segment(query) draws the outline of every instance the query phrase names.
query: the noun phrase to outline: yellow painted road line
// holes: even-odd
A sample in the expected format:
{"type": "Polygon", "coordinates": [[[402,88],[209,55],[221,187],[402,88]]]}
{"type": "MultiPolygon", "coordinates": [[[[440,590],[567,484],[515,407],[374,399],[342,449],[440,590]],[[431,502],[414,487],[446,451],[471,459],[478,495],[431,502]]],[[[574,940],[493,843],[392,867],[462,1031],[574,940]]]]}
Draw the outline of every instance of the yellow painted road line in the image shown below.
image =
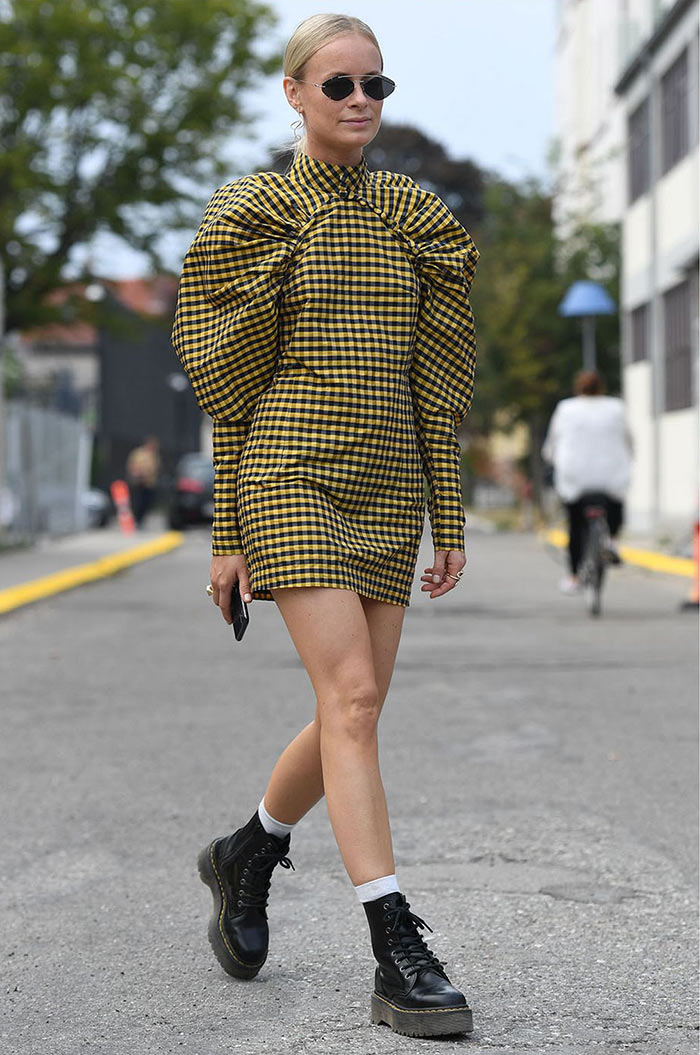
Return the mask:
{"type": "Polygon", "coordinates": [[[93,561],[71,567],[43,577],[0,590],[0,615],[17,608],[64,591],[113,575],[130,566],[168,552],[180,546],[184,540],[183,533],[172,531],[164,534],[153,540],[109,555],[93,561]]]}
{"type": "MultiPolygon", "coordinates": [[[[620,554],[625,562],[651,570],[684,577],[693,578],[695,573],[693,559],[676,557],[654,551],[644,550],[626,546],[620,546],[620,554]]],[[[558,529],[545,531],[543,536],[546,542],[563,549],[568,543],[568,537],[565,531],[558,529]]]]}

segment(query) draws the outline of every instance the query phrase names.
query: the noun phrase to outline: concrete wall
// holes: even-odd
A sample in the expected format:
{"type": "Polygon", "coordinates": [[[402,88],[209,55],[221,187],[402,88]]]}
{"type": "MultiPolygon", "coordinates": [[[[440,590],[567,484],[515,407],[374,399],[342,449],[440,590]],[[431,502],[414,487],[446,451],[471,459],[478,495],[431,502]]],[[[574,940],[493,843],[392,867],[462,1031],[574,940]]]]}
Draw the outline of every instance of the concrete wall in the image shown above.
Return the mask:
{"type": "Polygon", "coordinates": [[[559,6],[559,21],[555,70],[557,136],[560,152],[557,168],[558,179],[555,214],[558,229],[565,234],[574,216],[586,216],[602,222],[613,222],[621,218],[624,202],[621,153],[624,142],[623,109],[612,89],[620,69],[620,34],[617,0],[568,0],[559,6]]]}
{"type": "MultiPolygon", "coordinates": [[[[559,233],[564,236],[574,216],[583,214],[597,222],[622,221],[622,232],[623,392],[636,453],[628,504],[628,526],[639,531],[687,530],[697,498],[698,456],[698,382],[695,376],[692,408],[664,414],[664,361],[663,294],[691,273],[699,248],[700,212],[698,133],[694,120],[689,153],[661,177],[660,136],[661,109],[660,78],[687,45],[689,49],[689,100],[691,116],[697,114],[698,74],[698,4],[692,5],[663,34],[619,96],[614,90],[623,72],[637,57],[677,0],[559,0],[556,67],[557,135],[560,149],[555,217],[559,233]],[[652,91],[652,189],[630,205],[627,199],[627,117],[652,91]],[[628,313],[642,304],[650,304],[649,361],[631,363],[628,313]]],[[[694,343],[698,341],[696,309],[694,343]]]]}
{"type": "Polygon", "coordinates": [[[653,458],[654,444],[651,412],[652,400],[652,376],[651,365],[647,360],[630,365],[624,372],[623,380],[624,384],[623,393],[627,410],[627,418],[632,438],[634,450],[631,484],[627,498],[627,526],[635,531],[648,532],[652,527],[651,509],[653,501],[653,458]]]}
{"type": "Polygon", "coordinates": [[[694,407],[665,414],[661,417],[659,425],[660,478],[660,518],[658,526],[680,531],[690,526],[696,514],[698,497],[697,449],[698,445],[698,407],[694,407]]]}
{"type": "Polygon", "coordinates": [[[697,60],[697,10],[690,9],[668,34],[625,91],[625,110],[630,113],[646,96],[652,99],[652,178],[651,189],[626,208],[623,219],[623,269],[621,295],[623,311],[628,312],[642,304],[650,304],[650,362],[629,363],[629,343],[625,348],[627,362],[622,375],[629,421],[639,444],[629,502],[629,526],[661,533],[683,533],[692,521],[694,505],[697,501],[698,445],[697,381],[689,395],[695,406],[668,413],[664,412],[664,346],[663,295],[690,274],[700,246],[699,159],[697,135],[691,136],[691,151],[661,176],[660,135],[661,113],[660,78],[685,47],[689,46],[690,100],[691,115],[696,105],[697,80],[693,71],[697,60]]]}

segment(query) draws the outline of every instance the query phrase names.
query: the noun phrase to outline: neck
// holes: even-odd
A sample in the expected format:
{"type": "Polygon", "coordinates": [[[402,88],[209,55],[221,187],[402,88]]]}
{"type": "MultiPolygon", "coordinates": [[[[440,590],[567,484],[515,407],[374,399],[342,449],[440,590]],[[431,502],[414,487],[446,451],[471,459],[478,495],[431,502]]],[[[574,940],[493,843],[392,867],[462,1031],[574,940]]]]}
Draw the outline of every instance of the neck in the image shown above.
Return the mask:
{"type": "Polygon", "coordinates": [[[304,153],[314,159],[328,164],[346,166],[357,166],[362,162],[363,156],[362,146],[346,148],[316,144],[308,138],[304,148],[304,153]]]}

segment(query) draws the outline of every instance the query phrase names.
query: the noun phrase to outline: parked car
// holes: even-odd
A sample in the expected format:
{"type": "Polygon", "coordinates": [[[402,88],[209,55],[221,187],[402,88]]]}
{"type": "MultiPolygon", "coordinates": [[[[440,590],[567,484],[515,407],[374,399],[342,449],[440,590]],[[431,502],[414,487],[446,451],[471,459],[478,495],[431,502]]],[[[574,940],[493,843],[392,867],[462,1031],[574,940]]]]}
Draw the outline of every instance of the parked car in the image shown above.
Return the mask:
{"type": "Polygon", "coordinates": [[[82,493],[81,498],[82,507],[86,512],[88,528],[102,528],[108,526],[114,514],[114,507],[110,496],[100,489],[92,488],[82,493]]]}
{"type": "Polygon", "coordinates": [[[200,453],[191,453],[185,455],[178,461],[174,479],[169,491],[167,505],[169,527],[174,530],[181,530],[193,524],[212,523],[214,508],[213,498],[214,470],[211,457],[200,453]]]}

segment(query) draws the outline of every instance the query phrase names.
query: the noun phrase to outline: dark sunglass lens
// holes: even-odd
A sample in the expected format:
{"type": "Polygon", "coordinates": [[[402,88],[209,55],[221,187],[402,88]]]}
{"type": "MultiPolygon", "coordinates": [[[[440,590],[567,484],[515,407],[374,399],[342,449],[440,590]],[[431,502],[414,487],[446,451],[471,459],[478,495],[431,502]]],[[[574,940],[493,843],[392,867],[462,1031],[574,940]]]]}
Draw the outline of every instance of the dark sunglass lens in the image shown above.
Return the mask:
{"type": "Polygon", "coordinates": [[[369,78],[369,79],[363,82],[363,87],[366,94],[371,98],[375,100],[382,100],[391,94],[395,88],[395,82],[388,78],[383,76],[369,78]]]}
{"type": "Polygon", "coordinates": [[[321,86],[324,93],[333,100],[339,101],[351,95],[354,90],[354,83],[350,77],[337,76],[325,81],[321,86]]]}

